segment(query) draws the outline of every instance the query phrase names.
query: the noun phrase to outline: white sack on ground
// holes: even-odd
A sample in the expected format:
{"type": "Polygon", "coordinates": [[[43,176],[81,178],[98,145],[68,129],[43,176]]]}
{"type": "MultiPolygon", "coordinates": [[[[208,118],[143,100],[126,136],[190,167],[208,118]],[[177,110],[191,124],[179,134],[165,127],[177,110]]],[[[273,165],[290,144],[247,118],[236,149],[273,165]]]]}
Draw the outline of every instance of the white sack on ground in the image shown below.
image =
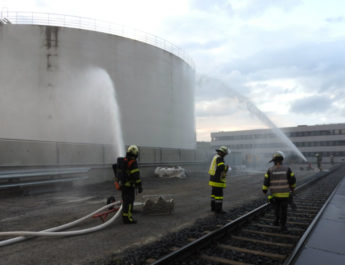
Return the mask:
{"type": "Polygon", "coordinates": [[[179,166],[169,168],[157,167],[154,172],[155,174],[156,175],[162,178],[175,178],[173,177],[180,178],[186,178],[186,170],[179,166]]]}

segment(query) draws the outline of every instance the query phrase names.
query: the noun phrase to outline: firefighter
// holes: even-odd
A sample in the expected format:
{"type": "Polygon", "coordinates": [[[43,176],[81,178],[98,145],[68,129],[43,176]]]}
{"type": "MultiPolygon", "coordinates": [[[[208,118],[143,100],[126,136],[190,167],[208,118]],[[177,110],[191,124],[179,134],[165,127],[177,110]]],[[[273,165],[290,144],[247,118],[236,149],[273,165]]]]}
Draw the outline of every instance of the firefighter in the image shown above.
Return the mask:
{"type": "Polygon", "coordinates": [[[222,208],[223,200],[223,190],[226,186],[226,174],[229,168],[224,162],[224,158],[230,151],[226,146],[222,146],[216,150],[217,154],[213,158],[209,170],[210,179],[209,184],[212,188],[211,197],[211,210],[218,214],[223,214],[225,213],[222,208]]]}
{"type": "Polygon", "coordinates": [[[322,171],[321,163],[322,161],[322,156],[317,153],[315,154],[317,162],[317,166],[320,171],[322,171]]]}
{"type": "Polygon", "coordinates": [[[296,180],[294,174],[291,169],[287,166],[283,166],[284,152],[278,151],[274,153],[271,161],[268,162],[274,162],[274,166],[270,167],[265,175],[264,182],[262,187],[262,191],[266,194],[269,188],[270,190],[272,198],[271,202],[273,203],[275,211],[275,220],[273,224],[275,226],[280,226],[282,231],[287,231],[286,223],[287,219],[287,215],[289,200],[296,186],[296,180]]]}
{"type": "Polygon", "coordinates": [[[137,221],[133,219],[132,213],[135,196],[135,192],[136,188],[140,194],[143,190],[138,166],[137,159],[139,152],[139,148],[135,145],[130,145],[127,151],[125,161],[125,165],[126,169],[124,174],[125,178],[121,186],[122,198],[123,203],[122,216],[124,224],[135,224],[137,221]]]}

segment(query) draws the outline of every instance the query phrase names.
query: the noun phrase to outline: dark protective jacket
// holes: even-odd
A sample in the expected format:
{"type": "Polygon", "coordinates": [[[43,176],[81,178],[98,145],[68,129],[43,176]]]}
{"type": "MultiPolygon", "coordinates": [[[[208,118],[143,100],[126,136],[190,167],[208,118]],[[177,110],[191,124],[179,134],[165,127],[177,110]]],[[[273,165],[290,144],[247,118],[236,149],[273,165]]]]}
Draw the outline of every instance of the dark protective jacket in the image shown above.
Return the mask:
{"type": "Polygon", "coordinates": [[[213,187],[225,188],[226,186],[226,173],[229,167],[224,164],[224,158],[217,154],[213,157],[209,170],[209,171],[210,178],[209,185],[213,187]]]}
{"type": "Polygon", "coordinates": [[[133,157],[126,157],[126,171],[124,185],[126,187],[131,187],[135,188],[137,186],[141,185],[140,171],[139,170],[137,160],[133,157]]]}
{"type": "Polygon", "coordinates": [[[268,169],[267,173],[265,175],[264,182],[262,188],[262,189],[266,193],[269,187],[271,192],[274,197],[283,198],[288,198],[290,195],[290,191],[294,189],[296,186],[296,179],[294,174],[289,167],[282,165],[276,165],[268,169]]]}

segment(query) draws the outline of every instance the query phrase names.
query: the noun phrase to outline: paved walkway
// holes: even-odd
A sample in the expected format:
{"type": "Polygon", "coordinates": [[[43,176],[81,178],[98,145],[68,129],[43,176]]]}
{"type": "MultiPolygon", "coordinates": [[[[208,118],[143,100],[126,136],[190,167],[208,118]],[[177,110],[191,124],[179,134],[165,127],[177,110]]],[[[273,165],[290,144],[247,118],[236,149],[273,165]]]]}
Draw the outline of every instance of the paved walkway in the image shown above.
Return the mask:
{"type": "Polygon", "coordinates": [[[315,227],[309,236],[305,245],[297,260],[294,264],[297,265],[323,265],[327,264],[332,265],[345,265],[345,177],[337,187],[337,189],[315,227]]]}

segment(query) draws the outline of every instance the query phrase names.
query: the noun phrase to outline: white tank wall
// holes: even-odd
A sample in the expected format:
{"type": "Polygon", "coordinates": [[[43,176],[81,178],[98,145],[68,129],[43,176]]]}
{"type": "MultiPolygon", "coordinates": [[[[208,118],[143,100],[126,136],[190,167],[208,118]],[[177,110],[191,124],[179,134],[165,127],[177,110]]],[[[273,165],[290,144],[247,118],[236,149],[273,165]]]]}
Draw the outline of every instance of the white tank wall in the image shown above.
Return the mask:
{"type": "Polygon", "coordinates": [[[75,29],[29,25],[0,25],[0,113],[0,138],[81,143],[90,143],[124,145],[135,144],[142,146],[191,149],[195,147],[194,100],[194,70],[183,60],[159,48],[133,40],[117,36],[95,32],[75,29]],[[122,116],[113,113],[117,104],[122,116]],[[117,102],[113,100],[113,87],[115,87],[117,102]],[[121,130],[123,132],[124,144],[120,142],[121,130]],[[121,118],[121,127],[116,123],[121,118]]]}

